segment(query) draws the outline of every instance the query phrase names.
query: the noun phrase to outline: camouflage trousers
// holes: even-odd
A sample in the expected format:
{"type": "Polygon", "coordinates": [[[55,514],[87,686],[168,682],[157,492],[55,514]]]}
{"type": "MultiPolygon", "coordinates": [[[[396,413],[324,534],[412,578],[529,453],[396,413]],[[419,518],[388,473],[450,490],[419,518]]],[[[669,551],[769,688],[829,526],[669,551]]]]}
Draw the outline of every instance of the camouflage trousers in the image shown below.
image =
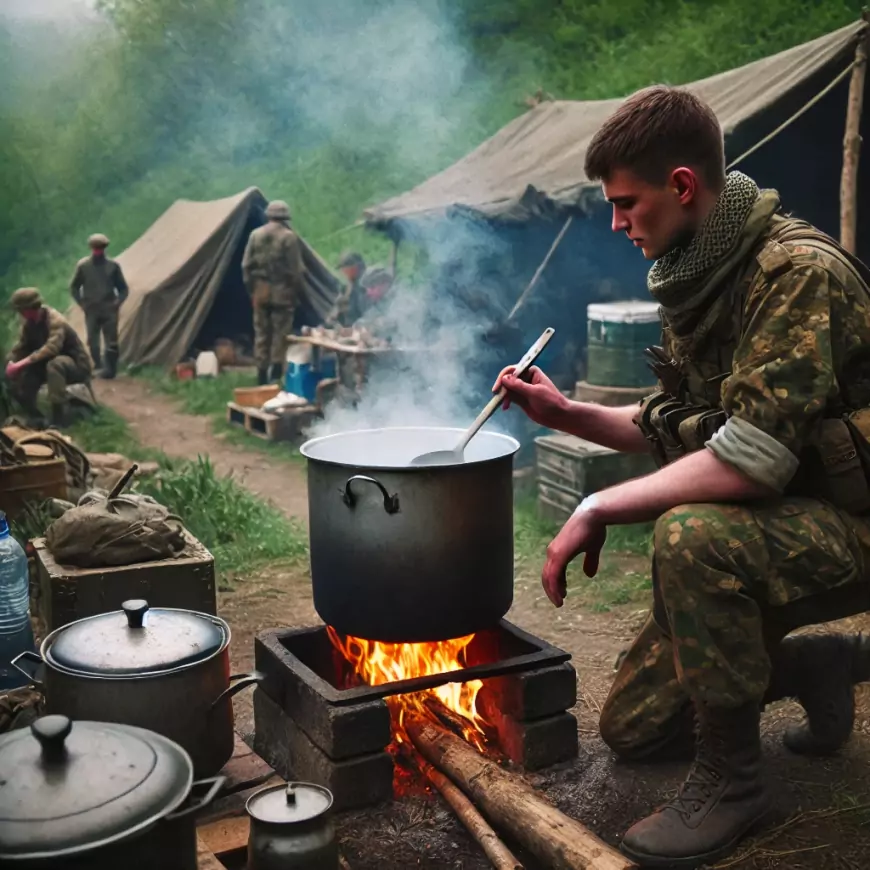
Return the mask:
{"type": "Polygon", "coordinates": [[[295,313],[294,306],[282,306],[266,303],[254,307],[254,329],[255,333],[254,356],[258,369],[264,369],[271,365],[284,365],[287,345],[287,336],[292,330],[295,313]]]}
{"type": "Polygon", "coordinates": [[[602,738],[621,756],[638,758],[654,751],[685,726],[686,714],[694,700],[731,709],[751,701],[762,702],[771,678],[771,653],[785,636],[797,627],[816,624],[870,610],[870,517],[855,517],[813,498],[785,498],[745,505],[715,504],[684,505],[665,513],[655,527],[653,570],[654,608],[620,665],[600,720],[602,738]]]}
{"type": "Polygon", "coordinates": [[[48,399],[52,405],[62,405],[67,401],[66,386],[70,384],[84,383],[90,375],[70,357],[59,356],[45,363],[39,363],[28,366],[19,372],[17,376],[9,380],[10,393],[26,411],[35,414],[38,393],[43,383],[47,385],[48,399]]]}
{"type": "Polygon", "coordinates": [[[107,354],[118,354],[118,332],[119,310],[117,305],[111,304],[85,310],[85,316],[88,346],[95,366],[101,366],[101,339],[107,354]]]}

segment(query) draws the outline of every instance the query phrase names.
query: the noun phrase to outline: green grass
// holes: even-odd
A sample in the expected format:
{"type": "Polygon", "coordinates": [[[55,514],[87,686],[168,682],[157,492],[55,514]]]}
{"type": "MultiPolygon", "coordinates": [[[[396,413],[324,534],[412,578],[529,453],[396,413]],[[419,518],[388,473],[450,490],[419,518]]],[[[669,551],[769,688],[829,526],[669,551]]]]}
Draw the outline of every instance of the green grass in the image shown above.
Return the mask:
{"type": "MultiPolygon", "coordinates": [[[[649,601],[651,587],[649,564],[651,555],[653,523],[624,526],[616,526],[609,529],[598,572],[594,578],[587,578],[582,570],[582,555],[573,562],[568,571],[569,591],[594,611],[605,612],[616,606],[649,601]]],[[[533,495],[517,497],[514,524],[516,568],[518,574],[537,575],[544,564],[547,546],[560,529],[561,524],[538,517],[533,495]]]]}

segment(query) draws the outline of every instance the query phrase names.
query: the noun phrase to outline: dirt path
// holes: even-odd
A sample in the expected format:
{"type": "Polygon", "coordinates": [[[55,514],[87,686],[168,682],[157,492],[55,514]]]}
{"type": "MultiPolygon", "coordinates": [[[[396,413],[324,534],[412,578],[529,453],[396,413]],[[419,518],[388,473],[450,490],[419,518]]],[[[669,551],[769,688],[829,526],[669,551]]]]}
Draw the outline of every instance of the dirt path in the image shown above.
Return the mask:
{"type": "Polygon", "coordinates": [[[288,516],[307,520],[307,491],[304,467],[288,462],[279,462],[263,453],[232,444],[214,432],[210,418],[185,414],[172,399],[149,390],[146,382],[133,378],[120,377],[112,382],[95,380],[94,387],[99,401],[126,419],[139,442],[145,446],[160,450],[170,457],[193,458],[198,454],[208,456],[219,474],[232,476],[252,492],[274,504],[288,516]]]}
{"type": "MultiPolygon", "coordinates": [[[[598,734],[598,714],[612,682],[615,656],[629,643],[646,614],[636,606],[619,607],[608,613],[590,612],[570,596],[562,610],[554,611],[542,594],[535,569],[517,577],[514,605],[508,619],[571,653],[578,678],[578,702],[574,710],[580,730],[580,758],[527,778],[565,812],[581,821],[614,845],[628,826],[671,795],[685,772],[686,764],[626,764],[617,762],[598,734]]],[[[835,759],[798,758],[784,750],[781,737],[785,727],[803,716],[797,704],[782,701],[765,712],[762,725],[766,755],[777,800],[776,818],[761,836],[745,844],[740,854],[718,865],[741,870],[856,870],[866,867],[870,843],[867,810],[870,806],[866,775],[870,758],[870,684],[857,688],[855,734],[835,759]]],[[[181,458],[207,453],[220,473],[232,473],[252,491],[272,501],[290,516],[304,517],[307,503],[303,469],[227,443],[212,432],[209,419],[185,415],[167,398],[152,393],[139,381],[121,378],[113,384],[99,384],[99,398],[127,419],[142,443],[181,458]]],[[[376,809],[342,815],[336,820],[342,848],[355,870],[404,870],[409,867],[483,870],[489,865],[449,811],[430,795],[413,795],[376,809]]],[[[269,565],[220,591],[219,611],[233,627],[232,670],[238,673],[253,668],[253,637],[261,631],[280,626],[308,626],[320,623],[314,610],[307,566],[269,565]]],[[[237,727],[248,740],[254,729],[250,692],[243,692],[234,699],[237,727]]],[[[867,616],[837,625],[835,630],[867,630],[867,616]]],[[[545,870],[527,860],[527,870],[545,870]]]]}

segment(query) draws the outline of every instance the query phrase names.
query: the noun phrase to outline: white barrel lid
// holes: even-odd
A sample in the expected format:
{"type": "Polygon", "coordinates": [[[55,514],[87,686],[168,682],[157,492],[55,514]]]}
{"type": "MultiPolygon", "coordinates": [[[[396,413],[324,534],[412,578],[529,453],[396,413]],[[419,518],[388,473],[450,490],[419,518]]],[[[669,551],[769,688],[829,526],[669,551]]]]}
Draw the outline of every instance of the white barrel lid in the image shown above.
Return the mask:
{"type": "Polygon", "coordinates": [[[587,306],[587,319],[592,320],[619,323],[651,323],[660,321],[659,304],[653,301],[627,300],[607,303],[592,303],[587,306]]]}

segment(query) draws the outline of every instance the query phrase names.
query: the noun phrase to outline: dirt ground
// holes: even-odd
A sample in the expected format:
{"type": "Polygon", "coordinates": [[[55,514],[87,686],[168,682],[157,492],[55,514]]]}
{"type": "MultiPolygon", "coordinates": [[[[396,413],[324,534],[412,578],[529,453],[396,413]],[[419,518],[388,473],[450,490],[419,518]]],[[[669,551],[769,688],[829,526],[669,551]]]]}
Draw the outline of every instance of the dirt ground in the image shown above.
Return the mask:
{"type": "MultiPolygon", "coordinates": [[[[597,734],[597,718],[611,682],[615,657],[630,641],[646,614],[635,605],[597,614],[586,610],[569,597],[564,608],[555,612],[542,594],[537,576],[518,576],[510,621],[570,652],[578,675],[578,703],[574,710],[580,729],[580,758],[527,778],[565,812],[579,820],[613,845],[627,826],[673,794],[687,765],[619,764],[597,734]]],[[[778,798],[778,814],[766,831],[744,845],[739,854],[716,866],[756,870],[858,870],[870,865],[870,792],[866,780],[870,751],[870,687],[858,687],[856,732],[838,757],[824,760],[795,757],[780,742],[786,724],[801,717],[798,706],[787,701],[770,707],[762,719],[765,747],[778,798]]],[[[374,810],[343,814],[336,820],[343,851],[354,870],[413,867],[476,870],[491,866],[440,799],[422,793],[374,810]]],[[[276,475],[275,459],[224,443],[211,432],[208,421],[179,413],[167,398],[151,395],[140,382],[120,379],[108,388],[101,384],[100,398],[128,419],[142,442],[178,457],[207,452],[221,473],[232,473],[251,490],[271,500],[290,515],[303,518],[306,502],[303,470],[284,462],[276,475]]],[[[317,625],[306,569],[272,564],[220,593],[219,611],[233,627],[233,670],[238,672],[252,668],[253,636],[269,627],[317,625]]],[[[237,696],[237,727],[247,739],[253,730],[250,694],[237,696]]],[[[836,625],[841,630],[867,630],[866,617],[836,625]]],[[[529,870],[538,865],[517,851],[529,870]]]]}

